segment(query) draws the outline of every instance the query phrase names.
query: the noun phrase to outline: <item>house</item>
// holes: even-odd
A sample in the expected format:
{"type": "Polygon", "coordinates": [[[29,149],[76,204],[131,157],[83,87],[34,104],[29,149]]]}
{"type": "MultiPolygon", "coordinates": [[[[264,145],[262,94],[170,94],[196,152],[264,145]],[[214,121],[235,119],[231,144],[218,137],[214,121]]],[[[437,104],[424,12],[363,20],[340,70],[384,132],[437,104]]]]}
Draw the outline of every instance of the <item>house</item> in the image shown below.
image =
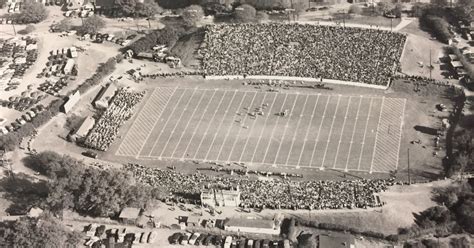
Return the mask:
{"type": "Polygon", "coordinates": [[[120,221],[125,224],[131,224],[135,225],[139,216],[140,212],[140,210],[141,209],[128,207],[123,209],[122,210],[119,216],[120,221]]]}
{"type": "Polygon", "coordinates": [[[276,221],[267,219],[242,218],[231,218],[225,220],[224,226],[224,230],[229,231],[235,232],[250,233],[266,234],[273,235],[280,235],[280,225],[276,225],[276,221]]]}
{"type": "Polygon", "coordinates": [[[238,188],[234,190],[232,189],[228,190],[216,189],[210,189],[202,190],[200,196],[201,200],[201,204],[210,206],[214,207],[219,206],[229,206],[236,207],[240,205],[240,196],[241,194],[239,189],[238,188]]]}
{"type": "Polygon", "coordinates": [[[68,96],[68,98],[62,107],[62,109],[61,109],[64,113],[68,113],[75,105],[80,99],[80,93],[81,92],[77,91],[68,96]]]}
{"type": "Polygon", "coordinates": [[[73,137],[77,140],[76,141],[84,139],[95,124],[95,119],[90,116],[87,116],[75,133],[73,137]]]}
{"type": "Polygon", "coordinates": [[[95,101],[94,102],[94,106],[97,108],[105,109],[108,108],[110,101],[113,97],[114,96],[117,89],[117,87],[112,84],[109,84],[104,87],[101,90],[97,96],[95,101]]]}

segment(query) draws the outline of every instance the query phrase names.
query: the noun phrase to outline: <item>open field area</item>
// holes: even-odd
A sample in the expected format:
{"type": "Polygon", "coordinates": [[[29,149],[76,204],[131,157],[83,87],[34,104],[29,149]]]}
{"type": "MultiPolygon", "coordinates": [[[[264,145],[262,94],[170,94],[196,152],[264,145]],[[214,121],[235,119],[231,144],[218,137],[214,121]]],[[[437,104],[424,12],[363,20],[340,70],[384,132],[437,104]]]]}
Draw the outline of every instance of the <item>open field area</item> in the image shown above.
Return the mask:
{"type": "Polygon", "coordinates": [[[162,87],[153,91],[119,147],[116,155],[137,157],[143,159],[165,159],[203,161],[212,161],[226,163],[262,164],[283,166],[324,168],[348,171],[388,172],[397,168],[400,139],[405,100],[396,98],[313,94],[285,93],[162,87]],[[262,108],[263,115],[253,114],[257,108],[262,108]],[[288,110],[288,116],[277,116],[277,114],[288,110]]]}

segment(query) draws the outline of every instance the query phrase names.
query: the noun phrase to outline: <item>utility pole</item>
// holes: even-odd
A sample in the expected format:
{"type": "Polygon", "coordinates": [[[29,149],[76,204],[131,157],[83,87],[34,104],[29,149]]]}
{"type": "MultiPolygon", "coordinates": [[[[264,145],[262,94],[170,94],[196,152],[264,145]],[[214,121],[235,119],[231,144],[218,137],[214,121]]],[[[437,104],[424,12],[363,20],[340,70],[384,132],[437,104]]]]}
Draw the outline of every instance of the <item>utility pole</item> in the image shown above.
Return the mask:
{"type": "Polygon", "coordinates": [[[432,72],[433,68],[432,63],[432,55],[431,48],[430,46],[429,59],[429,65],[430,63],[429,67],[430,75],[430,79],[432,79],[432,72]]]}
{"type": "Polygon", "coordinates": [[[410,152],[409,148],[407,148],[407,152],[408,166],[408,177],[409,185],[411,185],[411,181],[410,168],[410,154],[409,150],[410,152]]]}

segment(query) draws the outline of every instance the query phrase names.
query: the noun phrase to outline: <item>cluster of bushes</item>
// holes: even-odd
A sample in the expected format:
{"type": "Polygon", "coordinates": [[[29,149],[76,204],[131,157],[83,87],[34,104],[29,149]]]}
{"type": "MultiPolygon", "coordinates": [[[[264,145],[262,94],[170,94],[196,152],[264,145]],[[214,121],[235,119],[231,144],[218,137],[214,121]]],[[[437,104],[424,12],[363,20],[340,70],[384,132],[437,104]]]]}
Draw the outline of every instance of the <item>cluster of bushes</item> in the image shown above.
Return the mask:
{"type": "Polygon", "coordinates": [[[420,17],[420,24],[424,27],[430,30],[435,37],[442,42],[447,43],[453,37],[449,30],[449,25],[447,21],[443,18],[438,16],[427,14],[425,14],[420,17]]]}
{"type": "Polygon", "coordinates": [[[93,216],[108,217],[114,217],[125,207],[130,207],[145,208],[147,204],[150,200],[161,196],[159,191],[155,190],[151,187],[139,184],[134,184],[133,176],[123,171],[115,169],[99,169],[95,167],[87,166],[81,161],[65,155],[61,155],[51,151],[47,151],[28,157],[25,161],[25,165],[48,177],[47,188],[48,193],[43,205],[44,208],[56,214],[61,215],[63,211],[70,209],[82,214],[93,216]]]}
{"type": "Polygon", "coordinates": [[[11,223],[3,222],[5,223],[0,223],[0,234],[0,244],[4,247],[78,247],[83,240],[81,232],[72,231],[65,226],[58,220],[48,213],[44,213],[38,218],[33,218],[23,217],[11,223]]]}
{"type": "Polygon", "coordinates": [[[160,44],[165,45],[169,48],[172,48],[179,39],[181,37],[187,33],[184,27],[179,25],[167,25],[166,27],[160,30],[155,30],[146,35],[130,45],[125,50],[131,49],[135,54],[142,52],[146,52],[151,50],[154,45],[160,44]]]}
{"type": "Polygon", "coordinates": [[[96,70],[96,72],[76,89],[82,94],[85,93],[87,90],[96,85],[102,82],[104,78],[113,72],[116,68],[116,64],[122,62],[123,60],[123,56],[122,54],[118,54],[118,55],[109,59],[104,63],[101,63],[96,70]]]}
{"type": "MultiPolygon", "coordinates": [[[[446,220],[438,216],[441,219],[437,219],[437,221],[433,221],[432,225],[417,225],[407,228],[400,229],[399,233],[387,235],[379,232],[369,231],[364,231],[357,228],[331,223],[324,223],[301,218],[291,218],[288,230],[288,237],[291,238],[295,233],[295,225],[298,225],[326,230],[349,233],[353,235],[359,235],[367,237],[390,241],[391,242],[399,242],[408,240],[429,234],[435,234],[439,236],[447,236],[453,233],[461,233],[462,231],[459,225],[452,221],[443,221],[446,220]]],[[[427,216],[433,216],[428,213],[440,213],[432,210],[427,210],[427,213],[421,213],[427,216]]]]}

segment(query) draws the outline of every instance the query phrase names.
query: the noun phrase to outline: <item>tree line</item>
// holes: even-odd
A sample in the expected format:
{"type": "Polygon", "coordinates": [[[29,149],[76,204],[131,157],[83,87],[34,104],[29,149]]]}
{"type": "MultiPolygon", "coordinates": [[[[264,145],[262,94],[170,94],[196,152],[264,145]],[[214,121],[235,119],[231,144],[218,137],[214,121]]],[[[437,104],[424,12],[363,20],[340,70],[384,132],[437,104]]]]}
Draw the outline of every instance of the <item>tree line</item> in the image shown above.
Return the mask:
{"type": "Polygon", "coordinates": [[[25,160],[25,165],[48,177],[47,186],[47,196],[41,204],[41,206],[55,214],[61,216],[64,210],[73,210],[79,213],[96,217],[116,217],[124,207],[129,207],[146,208],[152,199],[163,199],[165,195],[162,190],[137,183],[135,181],[132,175],[121,170],[112,168],[104,169],[86,165],[81,161],[66,155],[61,155],[51,151],[46,151],[31,156],[25,160]]]}

